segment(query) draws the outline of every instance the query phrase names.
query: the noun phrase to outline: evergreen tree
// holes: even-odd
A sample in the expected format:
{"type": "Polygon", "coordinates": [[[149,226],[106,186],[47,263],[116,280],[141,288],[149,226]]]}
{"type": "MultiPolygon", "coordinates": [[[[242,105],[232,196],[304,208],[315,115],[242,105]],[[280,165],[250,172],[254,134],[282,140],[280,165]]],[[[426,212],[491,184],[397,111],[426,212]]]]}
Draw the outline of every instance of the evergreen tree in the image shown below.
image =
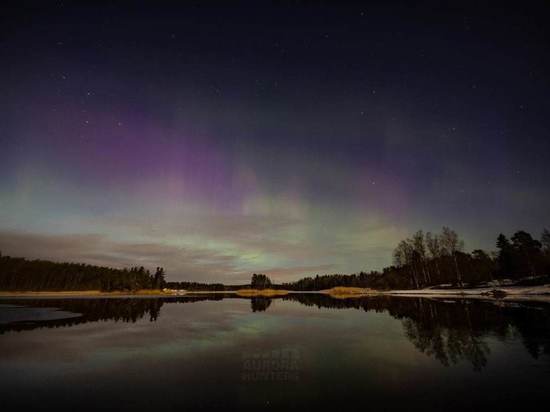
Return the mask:
{"type": "Polygon", "coordinates": [[[153,282],[155,290],[156,289],[162,289],[165,285],[166,281],[165,280],[165,276],[164,269],[161,267],[157,267],[156,270],[154,277],[154,282],[153,282]]]}
{"type": "Polygon", "coordinates": [[[541,262],[541,242],[535,239],[528,233],[524,231],[518,231],[512,236],[511,240],[518,259],[521,263],[520,272],[517,274],[536,276],[541,262]]]}
{"type": "Polygon", "coordinates": [[[511,276],[515,269],[514,260],[514,251],[510,242],[505,235],[501,233],[497,238],[497,242],[496,245],[499,250],[497,256],[498,272],[501,277],[511,276]]]}

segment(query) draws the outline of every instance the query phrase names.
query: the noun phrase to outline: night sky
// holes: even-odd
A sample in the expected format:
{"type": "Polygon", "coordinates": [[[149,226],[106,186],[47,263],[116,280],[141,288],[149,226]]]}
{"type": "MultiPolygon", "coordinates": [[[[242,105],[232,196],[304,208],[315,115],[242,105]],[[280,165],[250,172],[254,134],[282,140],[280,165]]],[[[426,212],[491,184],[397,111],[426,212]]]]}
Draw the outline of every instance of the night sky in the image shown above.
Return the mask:
{"type": "Polygon", "coordinates": [[[550,224],[550,13],[543,3],[521,2],[520,8],[461,6],[450,9],[426,3],[418,5],[334,5],[316,2],[236,3],[232,6],[167,3],[116,3],[101,6],[42,2],[15,2],[0,9],[0,249],[3,254],[117,266],[164,266],[170,280],[242,282],[253,272],[265,273],[280,282],[308,275],[379,269],[391,263],[391,252],[398,241],[419,229],[438,231],[444,224],[453,228],[466,240],[466,249],[493,249],[497,233],[525,229],[537,236],[550,224]]]}

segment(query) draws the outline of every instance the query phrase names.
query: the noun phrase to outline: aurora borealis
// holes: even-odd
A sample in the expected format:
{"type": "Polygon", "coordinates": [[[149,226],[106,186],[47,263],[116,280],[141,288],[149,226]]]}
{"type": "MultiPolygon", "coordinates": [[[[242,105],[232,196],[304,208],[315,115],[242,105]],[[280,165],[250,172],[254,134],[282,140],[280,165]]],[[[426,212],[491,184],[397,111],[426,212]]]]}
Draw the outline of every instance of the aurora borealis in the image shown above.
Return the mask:
{"type": "Polygon", "coordinates": [[[546,6],[524,5],[517,9],[463,6],[448,12],[424,3],[420,6],[278,4],[259,6],[243,1],[232,6],[166,5],[153,8],[142,2],[105,5],[33,2],[4,7],[0,41],[0,249],[3,254],[116,266],[165,266],[170,280],[242,282],[256,271],[281,282],[319,273],[349,273],[380,268],[391,263],[391,251],[399,240],[417,229],[438,231],[445,224],[460,232],[469,248],[493,249],[497,233],[525,229],[538,236],[550,223],[549,37],[546,6]]]}

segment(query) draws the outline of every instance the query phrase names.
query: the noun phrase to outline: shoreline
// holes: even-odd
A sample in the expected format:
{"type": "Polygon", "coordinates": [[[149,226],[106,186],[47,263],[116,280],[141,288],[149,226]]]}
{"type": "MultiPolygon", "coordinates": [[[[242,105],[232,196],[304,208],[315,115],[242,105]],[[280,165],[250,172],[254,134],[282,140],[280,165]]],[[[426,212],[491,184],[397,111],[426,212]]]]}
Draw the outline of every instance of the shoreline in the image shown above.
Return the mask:
{"type": "Polygon", "coordinates": [[[274,298],[281,297],[291,294],[321,294],[330,296],[337,299],[351,299],[382,295],[404,297],[418,297],[438,299],[455,298],[516,301],[523,300],[550,302],[550,284],[529,287],[515,286],[486,287],[466,289],[439,289],[435,288],[429,289],[391,290],[384,291],[351,287],[338,287],[330,289],[315,291],[296,291],[280,289],[246,289],[222,291],[153,290],[140,290],[132,292],[124,291],[118,291],[106,292],[98,290],[76,291],[0,291],[0,298],[91,298],[112,297],[116,298],[149,297],[153,298],[180,297],[198,295],[227,294],[245,298],[250,297],[259,297],[274,298]]]}

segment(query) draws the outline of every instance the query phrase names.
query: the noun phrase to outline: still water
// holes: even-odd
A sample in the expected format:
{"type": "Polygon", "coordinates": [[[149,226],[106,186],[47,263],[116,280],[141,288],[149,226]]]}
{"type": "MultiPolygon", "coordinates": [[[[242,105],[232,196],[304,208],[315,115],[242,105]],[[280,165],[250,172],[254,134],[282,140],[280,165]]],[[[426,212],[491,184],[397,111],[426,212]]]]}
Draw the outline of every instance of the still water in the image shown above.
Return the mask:
{"type": "Polygon", "coordinates": [[[210,296],[170,298],[0,299],[0,403],[3,410],[150,410],[247,409],[417,410],[511,409],[519,406],[547,404],[550,394],[550,305],[544,303],[381,297],[337,299],[322,295],[308,294],[271,299],[210,296]]]}

